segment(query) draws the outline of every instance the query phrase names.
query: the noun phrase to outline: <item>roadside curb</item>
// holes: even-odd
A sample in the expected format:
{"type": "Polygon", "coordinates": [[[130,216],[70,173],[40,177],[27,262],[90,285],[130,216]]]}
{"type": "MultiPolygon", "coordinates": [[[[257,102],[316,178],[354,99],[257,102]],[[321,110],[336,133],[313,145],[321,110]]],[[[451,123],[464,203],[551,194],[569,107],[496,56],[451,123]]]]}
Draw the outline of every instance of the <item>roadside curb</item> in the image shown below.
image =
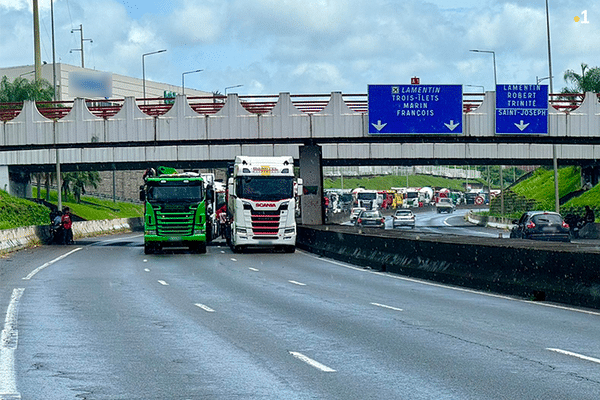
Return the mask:
{"type": "MultiPolygon", "coordinates": [[[[50,239],[49,226],[30,226],[12,229],[0,230],[0,252],[10,252],[42,243],[47,243],[50,239]]],[[[143,220],[140,216],[139,218],[126,218],[107,220],[85,221],[73,222],[72,228],[74,239],[88,237],[100,234],[114,233],[120,231],[134,231],[142,229],[143,225],[143,220]]]]}

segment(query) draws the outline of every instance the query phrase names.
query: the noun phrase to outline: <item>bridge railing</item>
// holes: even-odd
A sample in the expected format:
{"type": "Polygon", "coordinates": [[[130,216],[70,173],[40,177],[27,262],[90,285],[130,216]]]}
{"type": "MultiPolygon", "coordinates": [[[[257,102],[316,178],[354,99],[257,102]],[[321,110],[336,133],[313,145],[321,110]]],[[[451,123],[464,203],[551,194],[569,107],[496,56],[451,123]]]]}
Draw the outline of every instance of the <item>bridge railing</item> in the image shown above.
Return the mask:
{"type": "MultiPolygon", "coordinates": [[[[290,98],[294,106],[303,113],[312,114],[322,111],[330,102],[331,94],[291,94],[290,98]]],[[[238,95],[241,104],[249,113],[258,114],[267,114],[274,108],[278,101],[280,95],[238,95]]],[[[226,103],[228,97],[221,95],[212,95],[210,96],[201,96],[187,97],[188,104],[197,113],[203,115],[209,115],[217,113],[226,103]]],[[[86,104],[90,112],[98,117],[106,119],[114,116],[120,111],[124,103],[124,99],[109,99],[105,100],[86,100],[86,104]]],[[[174,99],[159,97],[155,98],[136,99],[137,104],[141,111],[150,116],[162,116],[172,108],[174,99]]],[[[549,94],[549,103],[557,110],[568,113],[579,107],[583,101],[585,95],[578,93],[573,94],[549,94]]],[[[60,102],[36,102],[37,108],[42,115],[50,119],[61,119],[70,112],[73,107],[74,101],[62,101],[60,102]]],[[[367,94],[342,94],[342,98],[350,110],[359,113],[368,113],[368,99],[367,94]]],[[[463,93],[463,111],[467,113],[475,110],[482,104],[485,93],[463,93]]],[[[23,103],[0,103],[0,121],[8,121],[13,119],[20,113],[23,103]]]]}

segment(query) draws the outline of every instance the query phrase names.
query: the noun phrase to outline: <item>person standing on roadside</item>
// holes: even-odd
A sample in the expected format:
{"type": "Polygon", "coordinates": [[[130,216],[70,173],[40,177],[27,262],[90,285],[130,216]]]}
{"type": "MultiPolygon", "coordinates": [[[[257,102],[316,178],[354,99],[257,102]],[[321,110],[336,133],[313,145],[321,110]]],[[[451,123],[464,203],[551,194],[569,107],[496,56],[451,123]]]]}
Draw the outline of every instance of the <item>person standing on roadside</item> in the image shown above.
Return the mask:
{"type": "Polygon", "coordinates": [[[589,207],[591,206],[586,205],[585,208],[585,213],[584,220],[585,224],[595,223],[595,218],[594,211],[589,207]]]}
{"type": "Polygon", "coordinates": [[[63,207],[63,214],[61,220],[62,225],[64,233],[64,237],[63,244],[73,244],[72,221],[69,207],[63,207]]]}

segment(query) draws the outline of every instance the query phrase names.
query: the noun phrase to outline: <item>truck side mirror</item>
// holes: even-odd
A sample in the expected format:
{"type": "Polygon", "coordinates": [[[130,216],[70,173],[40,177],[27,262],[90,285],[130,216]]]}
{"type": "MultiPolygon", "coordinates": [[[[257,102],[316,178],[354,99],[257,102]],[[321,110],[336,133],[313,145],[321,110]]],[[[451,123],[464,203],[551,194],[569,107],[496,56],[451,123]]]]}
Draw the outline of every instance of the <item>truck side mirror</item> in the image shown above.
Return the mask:
{"type": "Polygon", "coordinates": [[[302,178],[298,178],[297,181],[296,193],[299,197],[300,196],[303,194],[303,182],[302,178]]]}
{"type": "Polygon", "coordinates": [[[229,196],[233,196],[235,195],[234,190],[234,178],[228,178],[228,190],[229,196]]]}
{"type": "Polygon", "coordinates": [[[141,202],[145,202],[146,198],[145,193],[143,186],[140,187],[139,198],[141,202]]]}

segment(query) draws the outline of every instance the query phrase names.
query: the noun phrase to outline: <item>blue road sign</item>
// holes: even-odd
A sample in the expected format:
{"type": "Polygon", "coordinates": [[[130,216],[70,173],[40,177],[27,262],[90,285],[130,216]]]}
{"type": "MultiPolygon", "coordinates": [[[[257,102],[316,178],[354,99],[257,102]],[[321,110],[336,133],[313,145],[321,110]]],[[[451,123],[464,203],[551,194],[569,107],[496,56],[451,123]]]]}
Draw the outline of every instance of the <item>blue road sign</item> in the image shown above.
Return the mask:
{"type": "Polygon", "coordinates": [[[496,85],[496,134],[548,134],[548,85],[496,85]]]}
{"type": "Polygon", "coordinates": [[[389,135],[394,134],[463,134],[462,85],[422,85],[368,85],[368,92],[369,134],[389,135]]]}

